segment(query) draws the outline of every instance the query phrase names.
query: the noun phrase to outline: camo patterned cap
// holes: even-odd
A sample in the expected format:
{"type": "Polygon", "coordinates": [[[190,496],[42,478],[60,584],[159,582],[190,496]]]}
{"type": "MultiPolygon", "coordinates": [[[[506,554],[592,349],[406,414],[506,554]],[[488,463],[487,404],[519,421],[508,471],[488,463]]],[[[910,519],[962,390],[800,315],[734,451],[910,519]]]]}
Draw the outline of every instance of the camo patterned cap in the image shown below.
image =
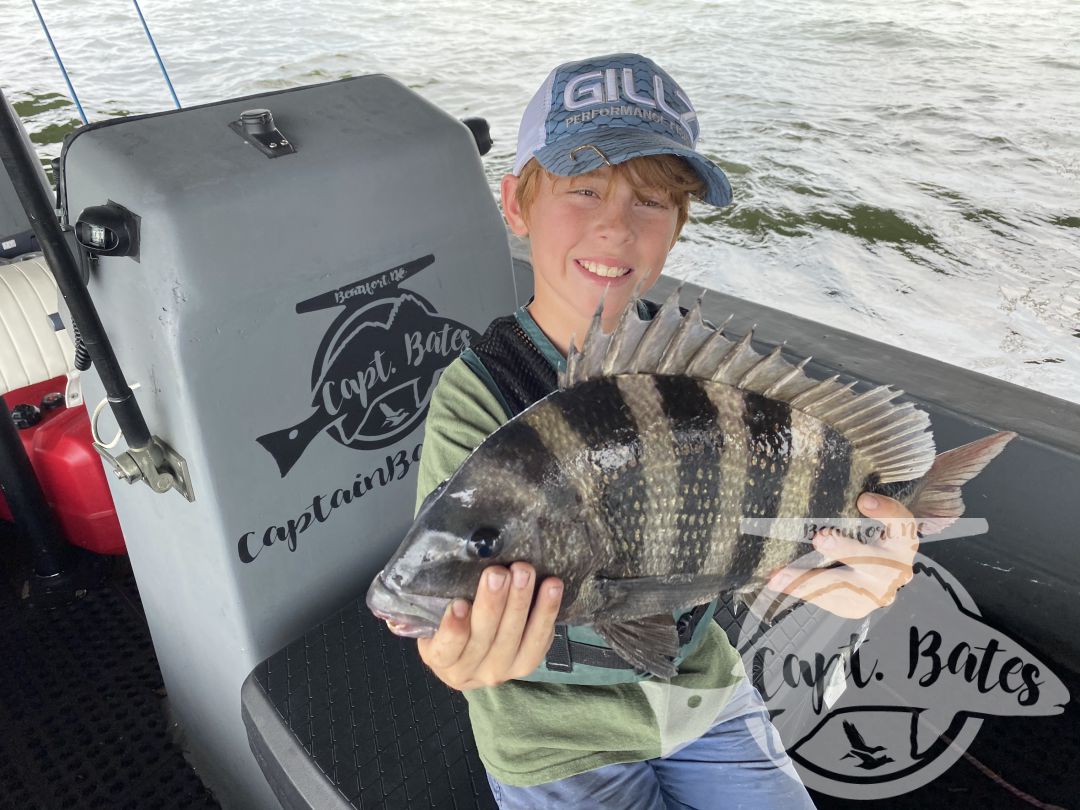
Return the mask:
{"type": "Polygon", "coordinates": [[[527,106],[519,128],[517,154],[513,172],[516,176],[533,156],[549,172],[564,176],[578,175],[641,156],[671,153],[685,158],[707,184],[702,200],[718,207],[732,202],[731,186],[722,169],[696,151],[699,128],[696,112],[680,85],[651,60],[638,54],[622,53],[562,64],[552,71],[527,106]]]}

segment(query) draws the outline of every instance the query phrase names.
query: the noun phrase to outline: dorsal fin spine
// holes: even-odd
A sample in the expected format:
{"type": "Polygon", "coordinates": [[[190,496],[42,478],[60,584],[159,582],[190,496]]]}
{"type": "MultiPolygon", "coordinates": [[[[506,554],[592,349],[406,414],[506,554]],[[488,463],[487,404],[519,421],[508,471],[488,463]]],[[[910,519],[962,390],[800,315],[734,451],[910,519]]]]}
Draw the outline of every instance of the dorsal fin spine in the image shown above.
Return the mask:
{"type": "Polygon", "coordinates": [[[689,361],[707,338],[709,331],[704,323],[702,315],[702,302],[705,292],[703,288],[693,307],[681,321],[677,332],[662,355],[658,365],[659,373],[676,374],[685,373],[689,365],[689,361]],[[698,341],[696,347],[690,342],[694,340],[698,341]]]}
{"type": "Polygon", "coordinates": [[[721,328],[707,338],[690,359],[687,364],[686,373],[690,376],[702,379],[711,379],[711,369],[698,367],[705,366],[710,353],[714,350],[717,344],[724,343],[731,344],[721,328]]]}
{"type": "Polygon", "coordinates": [[[810,362],[811,358],[807,357],[783,376],[779,378],[774,382],[763,392],[763,396],[770,397],[797,376],[802,373],[806,365],[810,362]]]}
{"type": "Polygon", "coordinates": [[[581,353],[576,350],[575,343],[575,336],[572,335],[569,343],[565,371],[559,375],[559,387],[563,388],[567,387],[569,381],[576,378],[576,371],[581,353]]]}
{"type": "Polygon", "coordinates": [[[641,322],[637,312],[636,302],[631,302],[624,310],[615,329],[610,336],[602,367],[603,376],[610,376],[623,370],[614,367],[619,356],[621,346],[631,328],[631,324],[637,324],[641,322]]]}
{"type": "Polygon", "coordinates": [[[901,391],[882,388],[864,394],[847,404],[842,416],[838,413],[832,414],[833,420],[833,426],[838,429],[853,419],[866,416],[875,410],[883,407],[890,410],[888,403],[902,393],[901,391]],[[887,391],[887,395],[883,400],[881,394],[887,391]]]}
{"type": "Polygon", "coordinates": [[[703,321],[700,296],[690,311],[680,317],[678,303],[681,286],[670,295],[650,323],[638,316],[636,296],[629,302],[612,334],[604,335],[599,317],[595,315],[580,351],[572,350],[568,358],[565,388],[597,375],[612,376],[619,374],[679,374],[758,392],[772,399],[785,400],[790,407],[820,421],[847,439],[885,483],[922,477],[933,462],[934,447],[927,414],[909,402],[894,404],[903,392],[883,385],[862,393],[853,393],[856,381],[840,384],[838,375],[817,383],[804,372],[809,357],[794,365],[783,358],[783,343],[764,356],[753,349],[754,329],[733,342],[723,332],[731,317],[718,330],[703,321]]]}
{"type": "Polygon", "coordinates": [[[720,360],[711,378],[714,381],[720,381],[729,368],[733,365],[734,360],[747,350],[753,351],[749,348],[753,338],[753,327],[746,333],[741,340],[733,344],[726,354],[720,360]]]}
{"type": "MultiPolygon", "coordinates": [[[[880,422],[884,421],[890,430],[894,430],[896,425],[896,411],[885,412],[867,421],[859,426],[861,430],[876,425],[880,422]]],[[[899,406],[900,409],[907,410],[911,410],[914,406],[907,403],[911,408],[906,408],[903,406],[899,406]]],[[[860,438],[856,440],[860,442],[864,439],[860,438]]]]}
{"type": "Polygon", "coordinates": [[[678,330],[678,325],[683,319],[671,323],[672,315],[678,316],[679,310],[678,303],[682,288],[681,284],[670,294],[654,317],[649,322],[632,355],[629,364],[629,370],[653,374],[659,365],[659,360],[666,348],[670,346],[673,335],[666,334],[669,329],[678,330]]]}
{"type": "Polygon", "coordinates": [[[823,391],[833,386],[839,380],[839,375],[834,375],[820,382],[793,398],[790,404],[793,407],[801,409],[806,403],[811,401],[819,395],[823,391]]]}
{"type": "Polygon", "coordinates": [[[800,404],[799,408],[821,420],[821,414],[833,409],[823,409],[825,405],[830,403],[846,394],[857,384],[853,381],[843,385],[839,388],[834,390],[817,400],[812,401],[800,404]]]}
{"type": "Polygon", "coordinates": [[[769,354],[764,356],[745,372],[737,383],[737,387],[742,388],[747,388],[753,381],[755,377],[760,371],[781,354],[782,345],[775,347],[769,354]]]}
{"type": "Polygon", "coordinates": [[[894,447],[898,446],[900,442],[905,442],[909,437],[912,442],[916,442],[924,434],[916,428],[911,428],[913,429],[897,433],[894,437],[878,438],[873,441],[864,441],[860,442],[861,447],[867,451],[873,451],[883,443],[891,441],[895,442],[894,447]]]}

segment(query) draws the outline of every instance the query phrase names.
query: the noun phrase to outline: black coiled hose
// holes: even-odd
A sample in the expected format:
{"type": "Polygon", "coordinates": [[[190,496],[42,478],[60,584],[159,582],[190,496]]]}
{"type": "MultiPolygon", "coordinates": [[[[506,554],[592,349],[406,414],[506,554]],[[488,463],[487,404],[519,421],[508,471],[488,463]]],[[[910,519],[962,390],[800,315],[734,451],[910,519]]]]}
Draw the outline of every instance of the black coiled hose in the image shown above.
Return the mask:
{"type": "Polygon", "coordinates": [[[91,358],[82,340],[77,324],[72,320],[72,329],[74,340],[75,350],[74,365],[75,369],[81,372],[88,370],[91,366],[91,358]]]}

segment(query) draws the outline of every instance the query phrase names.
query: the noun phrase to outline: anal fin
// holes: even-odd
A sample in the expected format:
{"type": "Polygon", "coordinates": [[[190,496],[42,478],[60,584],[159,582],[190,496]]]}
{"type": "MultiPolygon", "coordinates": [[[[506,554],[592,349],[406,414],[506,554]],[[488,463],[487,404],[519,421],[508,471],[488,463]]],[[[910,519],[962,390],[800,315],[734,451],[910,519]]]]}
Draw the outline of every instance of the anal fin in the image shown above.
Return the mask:
{"type": "Polygon", "coordinates": [[[670,613],[638,619],[614,622],[606,621],[593,623],[593,628],[618,655],[629,663],[657,677],[668,679],[674,676],[678,670],[673,663],[678,653],[679,641],[677,629],[670,613]]]}

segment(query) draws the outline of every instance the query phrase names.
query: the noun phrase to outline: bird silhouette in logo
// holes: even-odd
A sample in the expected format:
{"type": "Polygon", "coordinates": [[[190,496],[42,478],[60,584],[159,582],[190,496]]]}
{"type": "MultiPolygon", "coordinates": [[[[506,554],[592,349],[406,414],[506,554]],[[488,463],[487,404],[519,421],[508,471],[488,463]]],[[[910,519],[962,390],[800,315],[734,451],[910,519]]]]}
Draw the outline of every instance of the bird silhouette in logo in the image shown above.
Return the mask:
{"type": "Polygon", "coordinates": [[[400,409],[396,411],[392,409],[383,401],[379,406],[385,418],[384,425],[388,424],[394,428],[405,419],[407,415],[406,411],[400,409]]]}
{"type": "Polygon", "coordinates": [[[851,757],[856,757],[861,760],[856,766],[862,769],[872,770],[894,761],[891,757],[884,754],[877,756],[873,755],[885,750],[885,746],[868,746],[864,739],[854,723],[847,721],[843,721],[843,727],[852,750],[843,756],[841,760],[851,757]]]}

